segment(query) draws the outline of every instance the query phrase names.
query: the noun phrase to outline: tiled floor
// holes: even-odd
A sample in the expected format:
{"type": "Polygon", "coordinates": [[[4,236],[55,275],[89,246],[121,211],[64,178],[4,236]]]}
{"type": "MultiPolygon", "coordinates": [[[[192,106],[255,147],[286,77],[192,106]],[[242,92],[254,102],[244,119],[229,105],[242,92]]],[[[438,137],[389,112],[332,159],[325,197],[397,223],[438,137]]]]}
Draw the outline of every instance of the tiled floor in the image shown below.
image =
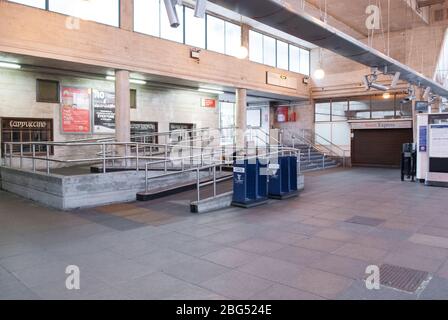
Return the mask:
{"type": "Polygon", "coordinates": [[[306,190],[300,198],[271,203],[267,206],[246,210],[233,208],[204,215],[193,215],[188,212],[188,205],[193,193],[186,193],[148,203],[131,203],[65,213],[43,207],[7,193],[0,192],[0,299],[448,299],[448,189],[428,188],[418,184],[400,181],[398,171],[384,169],[352,169],[310,174],[306,176],[306,190]],[[385,287],[378,290],[367,290],[364,281],[366,267],[385,263],[429,272],[429,280],[414,295],[385,287]],[[81,273],[81,290],[67,291],[65,268],[69,265],[79,266],[81,273]]]}

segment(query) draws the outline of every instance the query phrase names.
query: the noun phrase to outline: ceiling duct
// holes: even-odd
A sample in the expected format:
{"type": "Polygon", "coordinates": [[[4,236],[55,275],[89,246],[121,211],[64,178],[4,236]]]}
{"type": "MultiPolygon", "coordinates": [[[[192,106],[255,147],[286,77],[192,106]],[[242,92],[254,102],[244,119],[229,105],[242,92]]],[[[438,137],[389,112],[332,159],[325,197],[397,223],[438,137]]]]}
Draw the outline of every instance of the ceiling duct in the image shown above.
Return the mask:
{"type": "Polygon", "coordinates": [[[441,96],[448,97],[448,90],[439,84],[407,66],[370,47],[365,44],[310,15],[304,12],[297,12],[290,8],[285,6],[278,0],[262,0],[252,1],[230,0],[207,0],[223,7],[255,20],[259,22],[299,38],[331,51],[339,55],[369,67],[382,70],[386,69],[390,72],[400,72],[400,79],[404,80],[412,84],[424,87],[431,87],[433,93],[441,96]]]}

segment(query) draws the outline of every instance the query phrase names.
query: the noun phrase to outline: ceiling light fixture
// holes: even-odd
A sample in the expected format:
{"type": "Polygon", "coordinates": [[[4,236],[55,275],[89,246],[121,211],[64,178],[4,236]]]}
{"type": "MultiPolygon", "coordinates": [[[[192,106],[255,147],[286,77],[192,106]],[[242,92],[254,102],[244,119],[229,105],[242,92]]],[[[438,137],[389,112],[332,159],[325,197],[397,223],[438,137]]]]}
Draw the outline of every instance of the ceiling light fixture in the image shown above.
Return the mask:
{"type": "Polygon", "coordinates": [[[215,94],[220,95],[224,94],[224,92],[216,89],[206,88],[199,88],[198,90],[199,92],[215,94]]]}
{"type": "Polygon", "coordinates": [[[15,69],[21,69],[21,65],[13,63],[4,62],[0,62],[0,68],[15,69]]]}
{"type": "Polygon", "coordinates": [[[249,53],[248,49],[244,46],[242,46],[238,48],[238,51],[236,56],[237,58],[242,60],[247,58],[249,54],[249,53]]]}
{"type": "MultiPolygon", "coordinates": [[[[129,82],[133,84],[145,85],[147,82],[143,80],[133,79],[129,79],[129,82]]],[[[115,76],[106,76],[106,80],[110,81],[114,81],[116,80],[115,76]]]]}

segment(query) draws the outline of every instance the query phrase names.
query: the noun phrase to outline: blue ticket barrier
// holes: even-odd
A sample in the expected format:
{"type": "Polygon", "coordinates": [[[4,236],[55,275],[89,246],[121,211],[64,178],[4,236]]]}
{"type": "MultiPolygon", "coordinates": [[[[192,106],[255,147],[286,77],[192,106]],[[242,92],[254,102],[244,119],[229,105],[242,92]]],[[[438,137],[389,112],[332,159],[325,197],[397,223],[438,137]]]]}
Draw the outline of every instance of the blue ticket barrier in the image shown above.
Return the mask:
{"type": "Polygon", "coordinates": [[[240,163],[235,162],[234,165],[233,190],[233,201],[231,205],[241,207],[248,208],[264,204],[268,201],[267,178],[266,174],[262,175],[263,168],[266,169],[267,165],[262,164],[258,159],[256,161],[252,159],[253,160],[246,160],[240,163]]]}
{"type": "Polygon", "coordinates": [[[276,199],[280,200],[298,196],[297,162],[297,157],[288,156],[288,157],[278,157],[278,163],[271,163],[269,166],[269,198],[276,199]]]}

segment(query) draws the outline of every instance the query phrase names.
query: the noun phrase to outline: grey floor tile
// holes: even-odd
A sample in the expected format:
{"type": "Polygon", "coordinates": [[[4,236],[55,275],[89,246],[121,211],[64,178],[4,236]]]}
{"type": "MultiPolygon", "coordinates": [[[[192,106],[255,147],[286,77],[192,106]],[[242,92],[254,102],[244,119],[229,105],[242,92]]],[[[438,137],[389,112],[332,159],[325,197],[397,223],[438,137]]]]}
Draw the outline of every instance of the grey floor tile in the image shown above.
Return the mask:
{"type": "Polygon", "coordinates": [[[275,300],[323,300],[325,298],[306,292],[293,288],[278,284],[276,284],[256,294],[249,299],[254,300],[266,300],[270,301],[275,300]]]}
{"type": "Polygon", "coordinates": [[[196,258],[192,258],[166,267],[163,270],[164,273],[193,284],[198,284],[220,275],[229,271],[230,269],[223,266],[218,265],[211,262],[196,258]]]}
{"type": "Polygon", "coordinates": [[[276,251],[286,246],[283,244],[272,241],[266,240],[259,238],[252,238],[248,240],[246,240],[237,244],[233,245],[234,248],[258,254],[264,254],[276,251]]]}
{"type": "Polygon", "coordinates": [[[230,268],[234,268],[239,267],[250,262],[259,257],[258,255],[249,252],[236,249],[232,248],[224,248],[201,257],[202,259],[207,260],[220,265],[230,268]]]}
{"type": "Polygon", "coordinates": [[[200,284],[201,286],[219,294],[230,298],[231,299],[248,299],[252,296],[272,286],[273,282],[266,280],[244,273],[235,270],[223,274],[200,284]]]}
{"type": "Polygon", "coordinates": [[[419,295],[419,299],[426,300],[448,300],[448,279],[444,278],[437,277],[433,277],[421,294],[419,295]]]}
{"type": "Polygon", "coordinates": [[[337,299],[342,300],[417,300],[417,295],[404,292],[382,286],[379,290],[370,290],[366,288],[365,281],[360,280],[353,283],[349,288],[339,295],[338,294],[337,299]]]}
{"type": "Polygon", "coordinates": [[[268,254],[270,257],[278,259],[296,264],[305,266],[313,263],[316,261],[318,261],[327,255],[326,253],[320,251],[309,249],[293,246],[287,246],[279,250],[272,252],[268,254]]]}

